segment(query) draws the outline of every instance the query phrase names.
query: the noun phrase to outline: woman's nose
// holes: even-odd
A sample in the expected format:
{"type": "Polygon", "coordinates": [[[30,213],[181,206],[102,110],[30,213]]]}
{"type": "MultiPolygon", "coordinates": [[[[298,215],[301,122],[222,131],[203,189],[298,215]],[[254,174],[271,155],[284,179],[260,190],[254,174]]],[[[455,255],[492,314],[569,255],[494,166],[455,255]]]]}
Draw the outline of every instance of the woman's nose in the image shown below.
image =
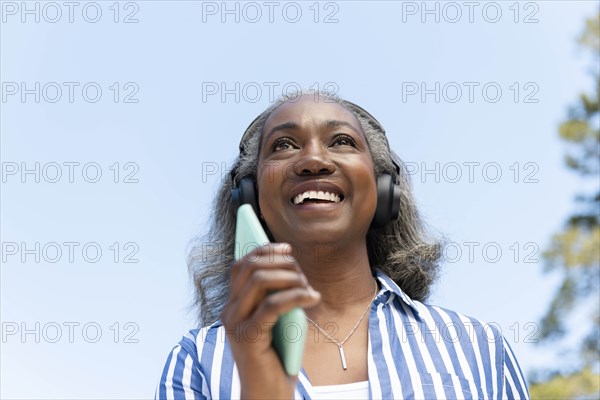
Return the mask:
{"type": "Polygon", "coordinates": [[[327,150],[320,145],[312,144],[305,147],[302,152],[300,158],[294,165],[294,171],[297,176],[306,175],[312,175],[331,174],[336,171],[336,166],[331,160],[327,153],[327,150]]]}

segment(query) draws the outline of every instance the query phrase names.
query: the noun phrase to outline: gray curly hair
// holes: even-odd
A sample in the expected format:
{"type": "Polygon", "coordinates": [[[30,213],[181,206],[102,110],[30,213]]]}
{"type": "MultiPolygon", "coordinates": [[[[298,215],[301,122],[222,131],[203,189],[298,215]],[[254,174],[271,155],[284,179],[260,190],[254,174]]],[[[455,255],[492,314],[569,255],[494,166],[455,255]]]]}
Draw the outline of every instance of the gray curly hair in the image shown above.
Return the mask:
{"type": "Polygon", "coordinates": [[[188,245],[187,265],[195,286],[196,295],[191,308],[200,312],[196,315],[201,327],[217,321],[227,297],[231,266],[234,262],[235,214],[231,200],[231,189],[242,177],[257,176],[260,142],[265,122],[272,112],[285,102],[292,102],[309,93],[326,102],[334,102],[343,106],[356,116],[366,137],[374,164],[375,174],[390,173],[401,188],[401,204],[399,217],[382,228],[369,230],[367,234],[367,244],[369,260],[372,269],[379,269],[397,283],[413,300],[425,301],[438,274],[441,256],[442,242],[429,240],[416,206],[408,173],[402,161],[390,148],[383,129],[376,120],[355,105],[327,92],[303,91],[280,97],[254,121],[244,134],[244,149],[233,165],[233,177],[221,183],[214,201],[208,231],[193,238],[188,245]],[[392,160],[400,167],[399,173],[392,160]]]}

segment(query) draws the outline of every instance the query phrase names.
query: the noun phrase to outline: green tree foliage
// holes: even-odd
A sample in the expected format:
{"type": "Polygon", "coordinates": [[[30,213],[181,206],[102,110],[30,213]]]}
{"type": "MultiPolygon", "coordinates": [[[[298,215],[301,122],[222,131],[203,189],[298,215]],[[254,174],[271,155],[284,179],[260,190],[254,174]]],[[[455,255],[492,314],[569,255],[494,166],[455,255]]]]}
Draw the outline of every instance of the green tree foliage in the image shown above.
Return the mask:
{"type": "Polygon", "coordinates": [[[575,373],[565,376],[557,374],[543,384],[532,385],[530,388],[530,394],[532,399],[549,399],[592,398],[588,395],[600,392],[600,383],[598,380],[598,375],[591,372],[590,368],[586,368],[575,373]]]}
{"type": "Polygon", "coordinates": [[[579,40],[580,44],[591,51],[593,55],[593,75],[595,86],[591,94],[580,94],[579,101],[568,111],[568,119],[559,126],[560,137],[567,142],[568,149],[565,159],[567,166],[586,180],[596,186],[591,193],[579,193],[576,198],[579,209],[568,220],[563,231],[553,235],[549,248],[544,254],[548,271],[559,271],[563,277],[562,284],[552,300],[548,311],[541,321],[540,339],[542,343],[560,339],[569,331],[566,326],[572,312],[583,304],[596,303],[588,327],[578,326],[577,330],[586,329],[586,335],[579,350],[582,356],[579,370],[563,375],[566,371],[556,370],[554,374],[544,382],[533,383],[530,387],[532,398],[581,398],[598,397],[600,393],[600,377],[594,368],[600,357],[600,190],[599,185],[600,161],[600,122],[599,105],[600,83],[600,13],[586,21],[586,27],[579,40]]]}

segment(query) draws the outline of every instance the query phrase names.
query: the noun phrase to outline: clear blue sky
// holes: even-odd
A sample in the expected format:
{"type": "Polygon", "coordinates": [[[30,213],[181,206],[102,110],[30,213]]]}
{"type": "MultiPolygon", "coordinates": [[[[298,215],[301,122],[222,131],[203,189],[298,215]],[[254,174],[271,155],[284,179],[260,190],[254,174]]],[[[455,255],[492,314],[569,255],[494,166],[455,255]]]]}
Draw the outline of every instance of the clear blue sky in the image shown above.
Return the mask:
{"type": "Polygon", "coordinates": [[[458,3],[427,2],[428,13],[423,13],[422,2],[279,2],[270,9],[262,3],[227,3],[231,13],[224,12],[220,2],[144,1],[117,4],[80,2],[72,9],[43,2],[2,2],[1,49],[1,155],[2,167],[1,216],[2,254],[0,304],[2,327],[0,370],[1,398],[144,398],[151,397],[169,351],[194,324],[194,315],[186,310],[193,294],[185,263],[185,244],[205,227],[213,192],[235,156],[242,129],[285,88],[327,88],[371,111],[387,129],[392,147],[411,166],[416,197],[431,230],[454,243],[431,302],[499,325],[518,356],[525,373],[559,362],[559,354],[525,341],[545,311],[559,277],[544,274],[540,254],[574,207],[573,196],[584,184],[563,166],[564,144],[559,141],[556,129],[579,92],[592,88],[589,57],[574,44],[585,20],[598,10],[594,1],[482,2],[473,9],[458,3]],[[23,174],[23,167],[34,171],[39,162],[39,184],[34,173],[23,174]]]}

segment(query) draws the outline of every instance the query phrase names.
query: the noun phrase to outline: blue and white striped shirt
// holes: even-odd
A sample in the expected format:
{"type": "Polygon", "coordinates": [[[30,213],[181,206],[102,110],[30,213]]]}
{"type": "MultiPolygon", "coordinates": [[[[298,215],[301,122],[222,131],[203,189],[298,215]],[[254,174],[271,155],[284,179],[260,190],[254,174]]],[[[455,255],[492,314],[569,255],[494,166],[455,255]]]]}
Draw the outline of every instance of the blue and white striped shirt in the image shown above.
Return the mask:
{"type": "MultiPolygon", "coordinates": [[[[378,271],[376,276],[382,286],[371,307],[369,318],[368,361],[369,394],[371,399],[468,399],[529,398],[525,380],[511,348],[496,327],[451,311],[411,300],[389,277],[378,271]]],[[[222,323],[219,321],[208,327],[191,330],[170,353],[155,394],[156,399],[228,399],[240,397],[240,383],[238,373],[222,323]]],[[[314,392],[306,372],[301,369],[295,395],[297,399],[314,399],[314,392]]]]}

